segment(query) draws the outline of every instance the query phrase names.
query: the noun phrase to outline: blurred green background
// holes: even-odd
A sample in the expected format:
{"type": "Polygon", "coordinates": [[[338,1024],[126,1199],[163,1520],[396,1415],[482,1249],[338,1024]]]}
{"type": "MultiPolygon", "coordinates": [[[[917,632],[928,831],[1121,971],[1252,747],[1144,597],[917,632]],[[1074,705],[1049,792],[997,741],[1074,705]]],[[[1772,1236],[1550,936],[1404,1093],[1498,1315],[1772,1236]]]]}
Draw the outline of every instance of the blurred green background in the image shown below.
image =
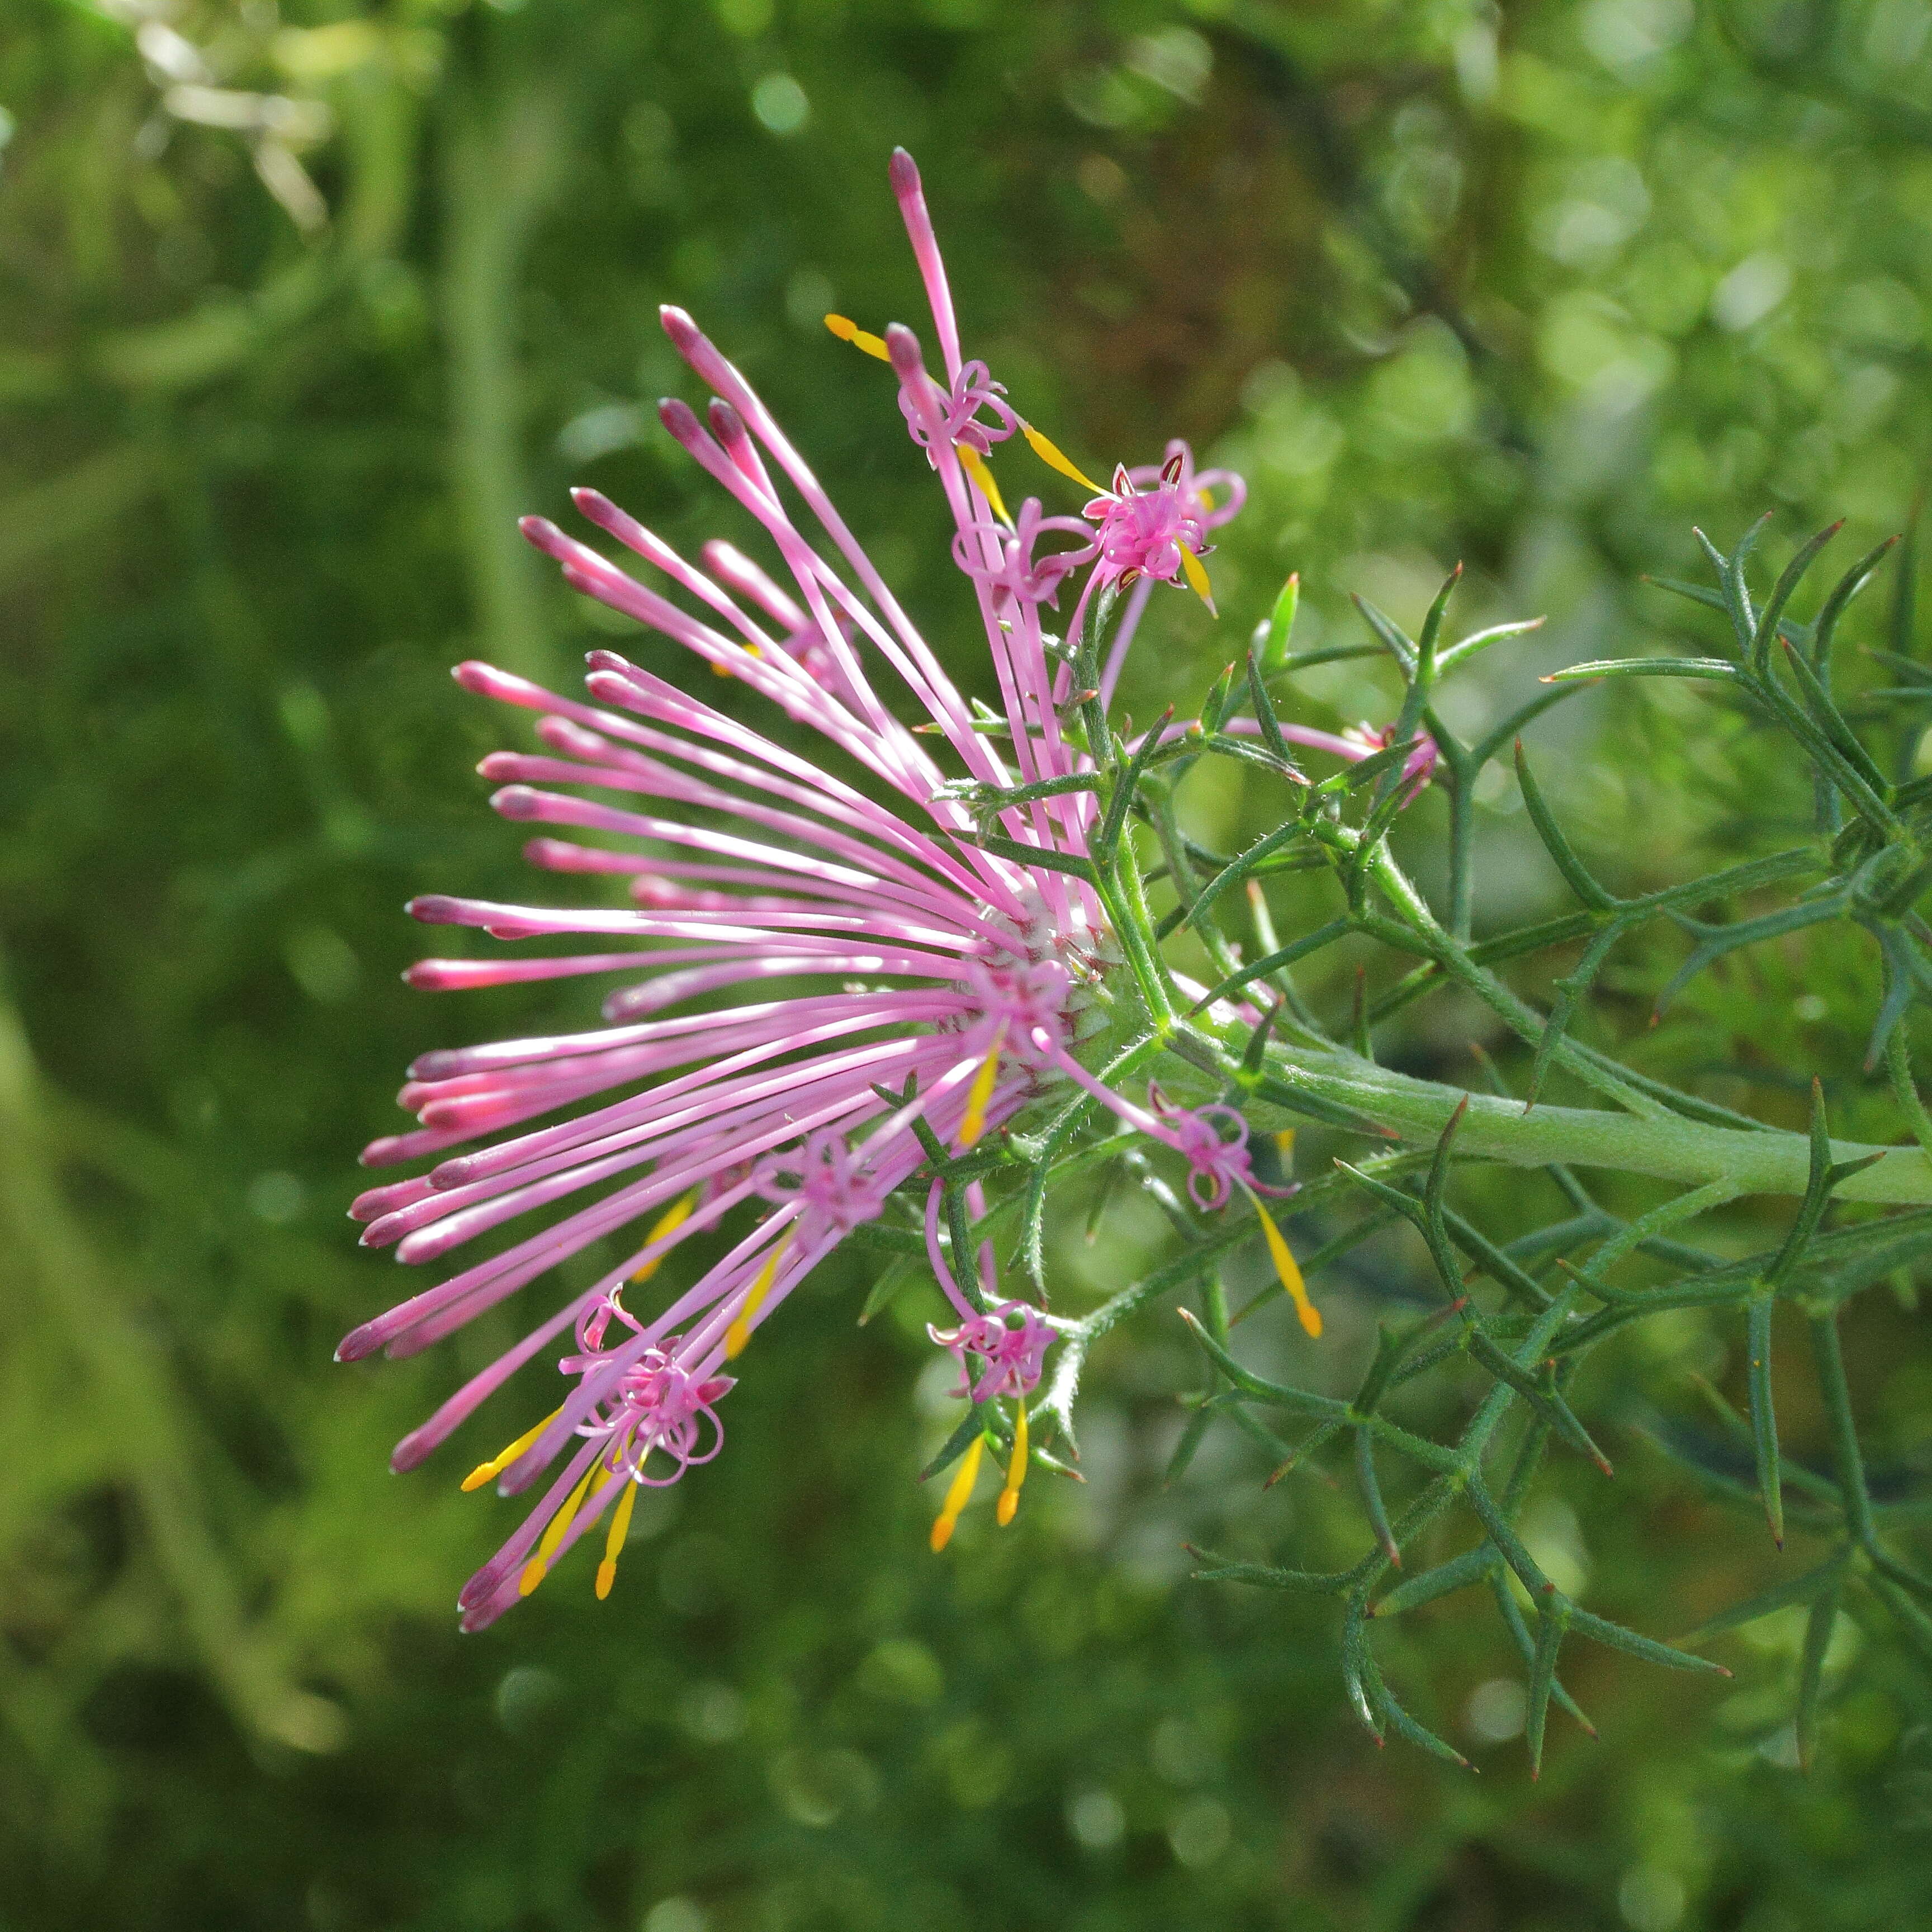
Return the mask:
{"type": "MultiPolygon", "coordinates": [[[[1927,308],[1932,302],[1932,4],[1928,0],[0,0],[0,1928],[1316,1928],[1762,1932],[1932,1923],[1932,1696],[1887,1648],[1849,1642],[1832,1662],[1823,1762],[1799,1774],[1784,1727],[1793,1633],[1782,1623],[1723,1652],[1734,1684],[1663,1678],[1607,1654],[1573,1680],[1604,1736],[1558,1735],[1540,1786],[1526,1781],[1519,1688],[1492,1622],[1456,1599],[1417,1622],[1386,1652],[1410,1700],[1480,1765],[1461,1777],[1399,1747],[1378,1753],[1343,1709],[1321,1608],[1189,1582],[1183,1536],[1309,1562],[1354,1521],[1318,1480],[1260,1493],[1232,1446],[1164,1491],[1189,1364],[1172,1318],[1156,1316],[1097,1360],[1087,1406],[1087,1489],[1036,1482],[1013,1532],[969,1520],[946,1562],[924,1548],[932,1500],[913,1481],[942,1420],[913,1295],[855,1331],[862,1258],[799,1299],[731,1405],[730,1450],[652,1513],[644,1511],[615,1594],[565,1574],[487,1636],[456,1635],[458,1582],[515,1519],[454,1477],[521,1424],[499,1408],[428,1472],[392,1479],[388,1446],[508,1330],[407,1364],[332,1366],[338,1336],[393,1297],[388,1261],[357,1251],[354,1150],[397,1120],[388,1092],[412,1052],[580,1017],[537,991],[435,1000],[396,978],[420,948],[399,902],[424,890],[513,894],[518,840],[484,810],[470,766],[514,736],[445,668],[472,653],[562,677],[605,622],[520,551],[518,514],[591,482],[694,548],[734,529],[650,409],[665,391],[698,398],[656,322],[663,300],[687,304],[767,395],[970,686],[980,677],[941,513],[878,368],[835,344],[818,318],[837,307],[870,326],[920,313],[884,170],[895,142],[920,159],[970,352],[1089,466],[1148,459],[1170,434],[1245,470],[1254,490],[1214,568],[1225,616],[1158,603],[1124,694],[1141,716],[1191,702],[1298,568],[1310,590],[1302,643],[1356,641],[1345,593],[1360,590],[1411,622],[1457,558],[1467,620],[1548,610],[1552,620],[1466,702],[1518,701],[1535,671],[1634,648],[1678,620],[1635,580],[1688,570],[1690,524],[1720,538],[1765,510],[1780,542],[1841,514],[1862,547],[1911,514],[1928,432],[1927,308]]],[[[1533,1525],[1546,1563],[1616,1614],[1668,1635],[1764,1580],[1767,1554],[1612,1419],[1624,1472],[1604,1493],[1554,1470],[1533,1525]]],[[[1537,740],[1587,846],[1667,876],[1674,856],[1756,801],[1714,757],[1737,728],[1672,694],[1554,713],[1537,740]]],[[[1660,1053],[1733,1068],[1762,1047],[1855,1084],[1871,961],[1846,957],[1807,989],[1774,957],[1682,1008],[1660,1053]]],[[[1861,1310],[1847,1342],[1870,1401],[1878,1453],[1910,1464],[1924,1436],[1932,1370],[1900,1306],[1861,1310]]],[[[1510,782],[1487,799],[1487,905],[1517,915],[1551,895],[1510,782]]],[[[1072,1298],[1129,1276],[1160,1232],[1124,1206],[1098,1243],[1069,1244],[1072,1298]]],[[[1337,1277],[1322,1289],[1350,1361],[1398,1276],[1337,1277]]],[[[1724,1341],[1692,1324],[1658,1346],[1661,1382],[1723,1376],[1724,1341]]],[[[1301,716],[1382,715],[1373,679],[1352,666],[1308,687],[1301,716]]],[[[1466,1067],[1456,1016],[1417,1017],[1409,1064],[1466,1067]]],[[[1241,802],[1194,802],[1209,831],[1241,802]]]]}

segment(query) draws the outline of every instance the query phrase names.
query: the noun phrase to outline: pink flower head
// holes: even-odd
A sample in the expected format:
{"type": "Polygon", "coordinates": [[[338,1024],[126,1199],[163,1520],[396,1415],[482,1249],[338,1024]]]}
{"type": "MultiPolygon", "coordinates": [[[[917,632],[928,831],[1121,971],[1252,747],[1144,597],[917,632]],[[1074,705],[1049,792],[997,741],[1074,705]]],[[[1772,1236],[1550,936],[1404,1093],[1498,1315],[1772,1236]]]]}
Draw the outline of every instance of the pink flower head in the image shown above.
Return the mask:
{"type": "MultiPolygon", "coordinates": [[[[1418,736],[1403,762],[1402,779],[1403,804],[1409,803],[1430,782],[1439,758],[1438,748],[1432,736],[1424,732],[1418,736]]],[[[1340,735],[1345,755],[1362,760],[1386,748],[1394,742],[1395,727],[1392,724],[1378,730],[1365,722],[1356,726],[1346,728],[1340,735]]]]}
{"type": "Polygon", "coordinates": [[[1077,636],[1084,621],[1088,602],[1096,591],[1132,584],[1132,592],[1117,624],[1099,686],[1102,703],[1108,706],[1155,582],[1186,581],[1213,612],[1214,608],[1202,560],[1213,552],[1208,536],[1237,515],[1246,501],[1246,483],[1234,472],[1220,469],[1196,473],[1190,446],[1178,438],[1168,444],[1160,466],[1117,466],[1111,488],[1087,503],[1082,514],[1097,527],[1094,538],[1099,559],[1069,628],[1077,636]]]}
{"type": "Polygon", "coordinates": [[[1056,1337],[1040,1311],[1022,1300],[1006,1300],[988,1306],[996,1279],[990,1243],[985,1244],[976,1260],[984,1296],[978,1307],[962,1292],[940,1242],[938,1223],[944,1186],[936,1180],[928,1190],[926,1223],[928,1258],[938,1283],[961,1318],[950,1330],[928,1325],[928,1334],[934,1343],[952,1352],[961,1370],[961,1382],[953,1393],[978,1402],[997,1396],[1023,1397],[1040,1380],[1045,1352],[1056,1337]]]}
{"type": "Polygon", "coordinates": [[[644,1325],[628,1314],[614,1290],[578,1325],[580,1353],[560,1359],[559,1370],[587,1382],[595,1376],[597,1393],[575,1433],[608,1445],[600,1466],[646,1486],[664,1486],[677,1480],[688,1467],[713,1460],[722,1446],[723,1432],[714,1406],[736,1385],[734,1377],[696,1373],[682,1353],[684,1338],[673,1334],[638,1350],[602,1348],[603,1338],[614,1315],[636,1335],[644,1334],[644,1325]],[[654,1472],[649,1460],[657,1451],[672,1466],[667,1472],[654,1472]]]}
{"type": "Polygon", "coordinates": [[[1066,1019],[1072,978],[1067,967],[1057,958],[1014,960],[1010,956],[965,962],[962,976],[980,1009],[968,1034],[980,1051],[1012,1055],[1024,1064],[1038,1067],[1055,1061],[1067,1039],[1066,1019]]]}
{"type": "Polygon", "coordinates": [[[899,404],[914,441],[926,451],[934,467],[938,467],[938,448],[967,446],[983,458],[996,442],[1011,437],[1017,427],[1017,415],[1006,400],[1006,386],[992,380],[985,362],[976,360],[964,363],[947,389],[940,392],[938,416],[917,400],[913,391],[902,388],[899,404]],[[982,409],[990,412],[993,421],[984,424],[977,419],[982,409]]]}
{"type": "Polygon", "coordinates": [[[1099,550],[1085,524],[1077,518],[1045,516],[1039,499],[1030,497],[1024,500],[1011,532],[962,530],[953,539],[954,560],[962,571],[1016,605],[1057,604],[1060,587],[1066,578],[1095,559],[1099,550]],[[1048,534],[1072,536],[1076,540],[1070,546],[1035,556],[1035,545],[1048,534]],[[997,554],[992,562],[986,560],[989,547],[997,554]]]}
{"type": "Polygon", "coordinates": [[[1150,488],[1142,488],[1124,466],[1116,467],[1112,490],[1088,502],[1082,514],[1096,526],[1101,571],[1114,580],[1143,574],[1158,581],[1174,582],[1184,573],[1184,550],[1198,560],[1208,550],[1204,508],[1198,494],[1183,483],[1186,458],[1177,452],[1162,465],[1150,488]]]}
{"type": "Polygon", "coordinates": [[[1149,1106],[1166,1130],[1168,1142],[1189,1162],[1188,1191],[1196,1207],[1206,1212],[1224,1207],[1236,1184],[1252,1187],[1255,1185],[1248,1148],[1249,1126],[1244,1116],[1232,1106],[1215,1103],[1190,1109],[1171,1102],[1154,1083],[1148,1083],[1149,1106]]]}
{"type": "Polygon", "coordinates": [[[761,1169],[760,1191],[770,1199],[796,1198],[804,1211],[801,1219],[834,1228],[843,1235],[879,1216],[886,1196],[876,1176],[868,1173],[843,1136],[820,1130],[808,1136],[801,1150],[769,1157],[761,1169]]]}
{"type": "Polygon", "coordinates": [[[1056,1337],[1038,1310],[1023,1301],[1009,1300],[984,1313],[968,1315],[950,1330],[928,1324],[930,1340],[952,1353],[960,1369],[960,1382],[951,1393],[978,1403],[994,1397],[1020,1398],[1030,1393],[1041,1378],[1045,1352],[1056,1337]]]}
{"type": "MultiPolygon", "coordinates": [[[[545,872],[628,885],[618,904],[581,891],[560,907],[430,895],[410,904],[419,921],[479,931],[509,952],[422,961],[406,976],[433,990],[589,977],[615,979],[598,1023],[422,1055],[399,1096],[416,1124],[368,1146],[365,1163],[418,1169],[356,1200],[365,1243],[419,1265],[472,1249],[453,1270],[347,1336],[341,1358],[420,1352],[604,1242],[621,1257],[598,1279],[526,1315],[524,1337],[465,1384],[394,1450],[397,1469],[418,1466],[560,1334],[578,1331],[560,1403],[472,1476],[536,1502],[458,1599],[466,1630],[490,1623],[602,1522],[606,1588],[638,1480],[668,1480],[716,1454],[724,1371],[812,1269],[925,1164],[920,1128],[950,1144],[999,1130],[1060,1069],[1106,957],[1097,898],[1083,881],[1024,851],[1084,856],[1098,805],[1079,791],[998,814],[1003,855],[983,850],[956,780],[1003,790],[1076,773],[1084,758],[1062,736],[1035,602],[995,592],[1004,534],[963,470],[956,444],[1006,422],[996,386],[965,364],[915,169],[901,155],[892,175],[934,306],[946,382],[920,391],[938,431],[927,446],[967,554],[1009,739],[988,737],[796,448],[740,373],[680,310],[663,312],[670,340],[714,395],[703,417],[680,400],[661,406],[667,429],[764,533],[766,562],[716,543],[695,564],[602,497],[580,492],[578,508],[643,567],[638,575],[540,518],[524,526],[572,587],[638,622],[654,653],[646,662],[596,651],[580,698],[476,663],[458,668],[460,685],[533,716],[536,745],[485,759],[496,812],[535,832],[525,854],[545,872]],[[722,1256],[633,1316],[625,1304],[686,1242],[704,1235],[722,1256]],[[721,710],[662,674],[674,649],[733,679],[748,703],[721,710]],[[763,704],[818,740],[809,756],[740,716],[763,704]]],[[[996,1384],[1030,1384],[1045,1338],[1025,1323],[982,1336],[996,1384]]],[[[920,354],[909,331],[892,332],[892,355],[909,390],[920,354]]]]}
{"type": "Polygon", "coordinates": [[[1232,520],[1246,504],[1246,488],[1244,480],[1234,472],[1219,468],[1196,472],[1191,447],[1184,440],[1174,439],[1166,446],[1161,464],[1130,466],[1126,474],[1137,489],[1148,491],[1168,487],[1166,481],[1171,470],[1178,470],[1171,488],[1180,502],[1190,506],[1204,532],[1211,532],[1232,520]]]}

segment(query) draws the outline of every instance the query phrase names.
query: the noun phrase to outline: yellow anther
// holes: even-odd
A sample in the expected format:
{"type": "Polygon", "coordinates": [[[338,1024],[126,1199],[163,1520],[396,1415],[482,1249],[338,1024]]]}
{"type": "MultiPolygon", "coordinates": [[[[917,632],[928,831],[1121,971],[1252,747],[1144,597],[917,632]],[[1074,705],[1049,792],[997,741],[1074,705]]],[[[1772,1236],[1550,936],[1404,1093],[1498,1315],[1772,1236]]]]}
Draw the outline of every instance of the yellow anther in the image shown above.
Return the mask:
{"type": "MultiPolygon", "coordinates": [[[[713,662],[711,665],[714,675],[724,678],[731,678],[736,675],[728,663],[713,662]]],[[[754,658],[760,658],[762,654],[756,644],[747,643],[740,646],[748,656],[754,658]]]]}
{"type": "Polygon", "coordinates": [[[626,1483],[625,1492],[614,1508],[612,1520],[607,1536],[604,1556],[596,1576],[596,1594],[599,1601],[607,1598],[614,1581],[617,1561],[626,1539],[639,1486],[633,1480],[626,1483]]]}
{"type": "Polygon", "coordinates": [[[959,1516],[970,1500],[979,1472],[984,1448],[984,1436],[976,1434],[965,1451],[945,1497],[940,1512],[934,1523],[930,1536],[930,1546],[934,1555],[944,1551],[950,1541],[959,1516]]]}
{"type": "Polygon", "coordinates": [[[842,316],[829,314],[824,316],[825,326],[838,338],[850,344],[878,359],[890,362],[890,352],[883,338],[860,328],[854,321],[842,316]]]}
{"type": "MultiPolygon", "coordinates": [[[[676,1231],[692,1212],[698,1202],[701,1190],[694,1189],[676,1201],[656,1221],[649,1231],[646,1246],[650,1247],[676,1231]]],[[[650,1280],[658,1270],[664,1256],[658,1254],[643,1262],[628,1278],[632,1285],[640,1285],[650,1280]]]]}
{"type": "Polygon", "coordinates": [[[727,1330],[725,1351],[728,1359],[735,1359],[742,1351],[750,1339],[750,1324],[768,1294],[792,1237],[789,1229],[775,1249],[754,1282],[740,1312],[727,1330]]]}
{"type": "Polygon", "coordinates": [[[1109,492],[1085,476],[1052,440],[1022,418],[1019,424],[1028,443],[1044,462],[1064,475],[1079,483],[1097,495],[1108,495],[1109,492]]]}
{"type": "Polygon", "coordinates": [[[1310,1298],[1298,1265],[1286,1241],[1268,1209],[1258,1198],[1253,1201],[1278,1276],[1294,1305],[1301,1326],[1310,1337],[1318,1337],[1322,1331],[1322,1317],[1310,1298]]]}
{"type": "Polygon", "coordinates": [[[1028,1467],[1028,1427],[1024,1400],[1018,1402],[1013,1451],[1007,1468],[1005,1484],[996,1504],[996,1520],[1001,1527],[1011,1524],[1017,1510],[1020,1490],[1024,1482],[1028,1467]]]}
{"type": "Polygon", "coordinates": [[[962,442],[955,446],[956,452],[963,468],[1000,522],[1010,526],[1011,520],[989,467],[979,452],[962,442]]]}
{"type": "Polygon", "coordinates": [[[1198,556],[1184,544],[1180,547],[1182,567],[1190,586],[1200,598],[1212,615],[1218,617],[1218,611],[1214,603],[1209,579],[1204,567],[1198,556]]]}
{"type": "Polygon", "coordinates": [[[959,1132],[959,1145],[962,1149],[971,1148],[984,1133],[987,1109],[998,1076],[1000,1057],[1007,1027],[1003,1021],[997,1030],[991,1048],[976,1074],[968,1093],[966,1107],[959,1132]]]}
{"type": "Polygon", "coordinates": [[[524,1597],[532,1594],[546,1577],[550,1562],[590,1488],[598,1466],[593,1466],[575,1487],[544,1530],[535,1556],[524,1567],[519,1580],[519,1594],[524,1597]]]}
{"type": "Polygon", "coordinates": [[[491,1480],[524,1454],[562,1412],[561,1407],[538,1422],[490,1460],[477,1466],[464,1480],[460,1487],[466,1492],[476,1490],[491,1480]]]}

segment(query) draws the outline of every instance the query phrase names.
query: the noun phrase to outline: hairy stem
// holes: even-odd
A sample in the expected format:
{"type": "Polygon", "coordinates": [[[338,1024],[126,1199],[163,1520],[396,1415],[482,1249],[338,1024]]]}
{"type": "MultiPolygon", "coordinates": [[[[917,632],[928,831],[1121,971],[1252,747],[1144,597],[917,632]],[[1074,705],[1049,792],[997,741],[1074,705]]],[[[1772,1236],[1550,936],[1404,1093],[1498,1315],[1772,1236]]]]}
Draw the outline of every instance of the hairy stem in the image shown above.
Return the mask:
{"type": "MultiPolygon", "coordinates": [[[[1809,1172],[1809,1140],[1797,1132],[1727,1128],[1668,1114],[1646,1118],[1606,1110],[1522,1103],[1411,1078],[1346,1054],[1271,1048],[1267,1057],[1268,1072],[1280,1088],[1348,1110],[1414,1142],[1434,1142],[1459,1105],[1467,1104],[1456,1151],[1527,1166],[1555,1162],[1612,1169],[1701,1186],[1720,1183],[1736,1194],[1804,1194],[1809,1172]]],[[[1846,1163],[1877,1153],[1883,1156],[1839,1186],[1836,1198],[1892,1204],[1932,1204],[1932,1160],[1917,1146],[1883,1150],[1861,1143],[1834,1141],[1832,1160],[1846,1163]]],[[[1266,1094],[1250,1103],[1257,1125],[1272,1126],[1266,1094]]],[[[1238,1063],[1228,1054],[1225,1072],[1239,1081],[1238,1063]]],[[[1283,1104],[1281,1125],[1293,1110],[1283,1104]]]]}

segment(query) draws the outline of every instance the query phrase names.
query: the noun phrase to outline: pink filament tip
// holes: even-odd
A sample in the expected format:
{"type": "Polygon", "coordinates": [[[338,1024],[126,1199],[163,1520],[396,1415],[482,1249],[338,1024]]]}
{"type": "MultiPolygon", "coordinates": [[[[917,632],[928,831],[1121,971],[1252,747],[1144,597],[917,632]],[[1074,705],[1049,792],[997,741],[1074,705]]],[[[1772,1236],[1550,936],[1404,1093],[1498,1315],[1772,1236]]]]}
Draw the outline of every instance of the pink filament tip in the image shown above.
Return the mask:
{"type": "Polygon", "coordinates": [[[359,1222],[369,1222],[434,1191],[424,1180],[412,1180],[382,1185],[362,1192],[351,1204],[347,1211],[349,1217],[359,1222]]]}
{"type": "Polygon", "coordinates": [[[542,795],[527,785],[511,784],[494,793],[488,802],[501,816],[514,820],[539,819],[542,815],[542,795]]]}
{"type": "Polygon", "coordinates": [[[452,668],[451,676],[460,686],[473,693],[526,706],[535,702],[538,709],[553,702],[550,694],[532,682],[480,661],[468,659],[452,668]]]}
{"type": "Polygon", "coordinates": [[[657,411],[665,428],[681,446],[694,449],[703,444],[705,434],[694,411],[680,398],[668,398],[660,400],[657,411]]]}
{"type": "Polygon", "coordinates": [[[884,334],[893,368],[904,382],[916,382],[924,374],[922,356],[916,335],[908,327],[897,322],[888,323],[884,334]]]}
{"type": "Polygon", "coordinates": [[[706,340],[692,317],[680,307],[663,304],[659,309],[660,320],[667,335],[681,354],[688,356],[693,349],[706,340]]]}
{"type": "Polygon", "coordinates": [[[561,560],[568,556],[571,542],[552,521],[540,516],[530,515],[519,519],[518,530],[534,548],[547,554],[561,560]]]}
{"type": "MultiPolygon", "coordinates": [[[[506,1562],[501,1552],[473,1574],[462,1588],[458,1598],[459,1607],[466,1612],[476,1610],[493,1593],[514,1564],[506,1562]]],[[[466,1619],[465,1628],[470,1628],[466,1619]]]]}
{"type": "Polygon", "coordinates": [[[448,990],[463,985],[466,976],[464,970],[471,962],[436,960],[418,961],[404,970],[400,976],[404,984],[418,990],[448,990]]]}
{"type": "Polygon", "coordinates": [[[422,1465],[440,1444],[441,1438],[426,1426],[408,1434],[398,1443],[392,1454],[389,1465],[393,1473],[404,1474],[422,1465]]]}
{"type": "Polygon", "coordinates": [[[382,1336],[380,1321],[364,1324],[350,1332],[338,1346],[333,1358],[337,1363],[346,1363],[361,1360],[375,1352],[381,1344],[382,1336]]]}
{"type": "Polygon", "coordinates": [[[699,328],[688,314],[679,308],[667,305],[660,309],[661,320],[667,334],[680,354],[701,378],[716,388],[730,386],[734,375],[728,361],[699,328]]]}

